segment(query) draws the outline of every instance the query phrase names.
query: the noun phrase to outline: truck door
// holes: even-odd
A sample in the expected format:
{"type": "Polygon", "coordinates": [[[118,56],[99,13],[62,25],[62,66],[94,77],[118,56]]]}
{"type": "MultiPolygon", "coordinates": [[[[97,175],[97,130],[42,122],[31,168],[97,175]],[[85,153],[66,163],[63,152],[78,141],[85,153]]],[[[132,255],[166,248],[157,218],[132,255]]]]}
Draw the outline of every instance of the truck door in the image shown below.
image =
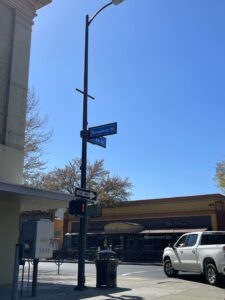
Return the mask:
{"type": "Polygon", "coordinates": [[[181,256],[183,248],[185,245],[187,237],[187,235],[183,235],[176,243],[174,246],[174,249],[172,253],[171,252],[171,257],[173,265],[174,268],[178,270],[183,270],[182,267],[182,260],[181,262],[182,254],[181,256]]]}
{"type": "Polygon", "coordinates": [[[188,234],[186,241],[185,240],[185,245],[181,248],[179,250],[180,255],[179,255],[181,260],[182,270],[185,271],[199,272],[199,267],[197,263],[197,246],[198,234],[190,234],[189,236],[188,234]]]}

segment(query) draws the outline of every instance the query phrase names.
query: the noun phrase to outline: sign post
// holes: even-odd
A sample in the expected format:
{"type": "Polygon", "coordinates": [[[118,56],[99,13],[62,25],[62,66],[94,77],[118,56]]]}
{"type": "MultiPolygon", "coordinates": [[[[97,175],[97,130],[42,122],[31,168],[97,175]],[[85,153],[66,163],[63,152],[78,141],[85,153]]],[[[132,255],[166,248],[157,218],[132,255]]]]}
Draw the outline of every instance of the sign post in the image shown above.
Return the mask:
{"type": "MultiPolygon", "coordinates": [[[[89,15],[86,15],[85,30],[85,41],[84,64],[84,84],[82,93],[83,95],[83,117],[82,140],[81,175],[81,188],[86,189],[87,158],[87,143],[89,139],[101,137],[101,139],[104,135],[115,134],[117,131],[117,124],[115,123],[105,125],[104,124],[105,128],[92,129],[88,130],[87,126],[88,122],[88,96],[89,98],[88,89],[88,78],[89,44],[89,27],[97,15],[110,5],[114,4],[116,5],[122,2],[124,0],[113,0],[102,7],[89,19],[89,15]]],[[[78,272],[77,289],[82,291],[85,287],[85,259],[86,243],[87,221],[88,219],[87,204],[85,201],[84,208],[85,209],[84,216],[80,219],[79,242],[78,272]]],[[[99,140],[94,140],[94,143],[100,146],[106,147],[106,144],[102,138],[100,143],[99,140]]]]}

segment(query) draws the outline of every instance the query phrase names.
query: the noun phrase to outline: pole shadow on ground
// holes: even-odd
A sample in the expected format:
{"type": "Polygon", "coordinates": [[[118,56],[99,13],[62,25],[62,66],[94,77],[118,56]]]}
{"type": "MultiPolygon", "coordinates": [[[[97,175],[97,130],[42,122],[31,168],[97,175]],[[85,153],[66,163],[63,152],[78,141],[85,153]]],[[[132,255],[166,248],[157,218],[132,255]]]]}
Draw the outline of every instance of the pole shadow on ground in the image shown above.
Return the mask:
{"type": "MultiPolygon", "coordinates": [[[[79,300],[92,298],[96,297],[97,299],[104,296],[104,300],[144,300],[142,297],[134,295],[125,295],[132,290],[128,288],[119,288],[121,287],[113,288],[102,288],[88,287],[82,291],[78,291],[74,290],[74,285],[57,284],[49,283],[38,283],[37,290],[37,296],[31,299],[38,300],[48,300],[46,299],[63,300],[65,299],[70,300],[75,300],[73,299],[79,300]],[[115,294],[119,294],[118,296],[115,294]]],[[[0,300],[10,300],[11,290],[10,286],[6,286],[0,289],[0,300]]],[[[31,293],[24,290],[23,296],[20,295],[20,291],[18,291],[18,300],[29,299],[31,293]]]]}

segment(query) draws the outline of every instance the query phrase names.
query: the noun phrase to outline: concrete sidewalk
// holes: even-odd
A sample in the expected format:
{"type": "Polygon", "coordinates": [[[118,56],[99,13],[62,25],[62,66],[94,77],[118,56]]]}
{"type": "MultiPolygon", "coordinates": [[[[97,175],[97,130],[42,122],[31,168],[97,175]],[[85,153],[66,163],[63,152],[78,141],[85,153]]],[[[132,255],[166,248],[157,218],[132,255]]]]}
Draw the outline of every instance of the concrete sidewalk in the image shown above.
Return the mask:
{"type": "MultiPolygon", "coordinates": [[[[173,279],[151,280],[144,278],[139,278],[120,276],[117,278],[118,288],[95,288],[95,277],[91,274],[87,274],[86,280],[87,282],[87,289],[83,291],[74,291],[74,277],[70,276],[63,276],[59,275],[55,276],[51,274],[44,274],[39,280],[36,300],[65,300],[63,299],[70,300],[84,299],[91,300],[107,300],[111,299],[126,300],[150,300],[154,299],[161,300],[217,300],[225,300],[225,284],[221,287],[212,287],[204,283],[194,281],[190,281],[182,279],[173,279]]],[[[0,300],[10,300],[10,291],[9,287],[0,287],[0,300]]],[[[29,296],[25,288],[23,298],[18,297],[18,299],[27,299],[29,296]]]]}

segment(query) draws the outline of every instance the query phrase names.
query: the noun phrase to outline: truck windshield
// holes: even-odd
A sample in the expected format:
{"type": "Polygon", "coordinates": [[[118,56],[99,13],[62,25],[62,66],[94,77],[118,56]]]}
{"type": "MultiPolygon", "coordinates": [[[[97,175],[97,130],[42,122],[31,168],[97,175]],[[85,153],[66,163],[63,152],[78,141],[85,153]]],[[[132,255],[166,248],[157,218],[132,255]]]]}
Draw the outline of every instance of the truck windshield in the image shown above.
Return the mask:
{"type": "Polygon", "coordinates": [[[225,244],[225,234],[223,233],[217,233],[215,234],[203,234],[201,240],[201,245],[206,245],[221,244],[225,244]]]}

